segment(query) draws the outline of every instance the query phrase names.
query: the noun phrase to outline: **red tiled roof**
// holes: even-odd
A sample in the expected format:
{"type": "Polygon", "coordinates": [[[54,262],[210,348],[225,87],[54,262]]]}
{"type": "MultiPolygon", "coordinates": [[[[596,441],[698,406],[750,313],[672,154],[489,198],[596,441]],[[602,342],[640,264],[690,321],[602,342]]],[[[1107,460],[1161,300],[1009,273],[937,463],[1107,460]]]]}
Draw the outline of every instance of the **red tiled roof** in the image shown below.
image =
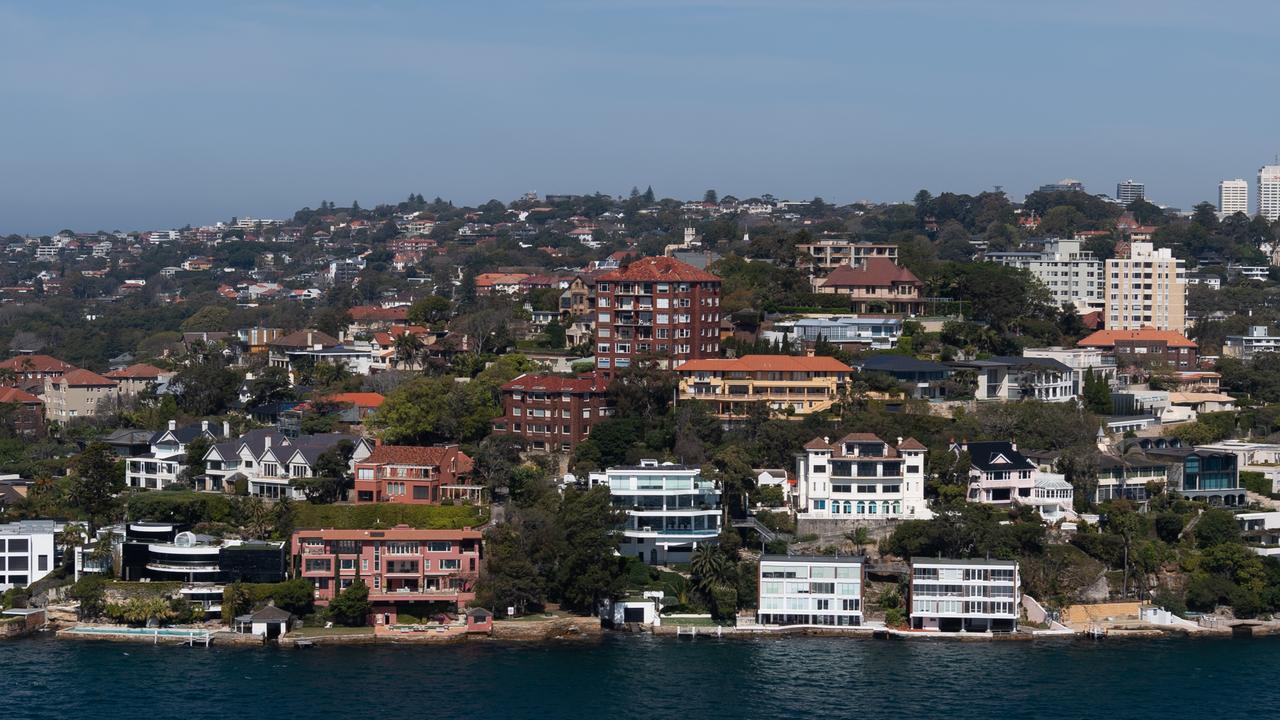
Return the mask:
{"type": "Polygon", "coordinates": [[[475,276],[475,283],[476,287],[492,287],[498,285],[514,285],[519,283],[529,277],[526,273],[494,273],[482,273],[475,276]]]}
{"type": "Polygon", "coordinates": [[[872,433],[851,433],[839,439],[839,442],[884,442],[878,436],[872,433]]]}
{"type": "Polygon", "coordinates": [[[886,287],[895,283],[920,284],[919,279],[908,269],[898,265],[888,258],[873,257],[867,259],[857,266],[845,264],[834,269],[825,279],[823,285],[827,287],[836,287],[853,286],[866,287],[871,286],[886,287]]]}
{"type": "Polygon", "coordinates": [[[909,437],[897,446],[899,450],[924,451],[928,448],[922,443],[913,437],[909,437]]]}
{"type": "Polygon", "coordinates": [[[69,386],[117,386],[116,381],[93,372],[86,370],[77,368],[66,373],[62,376],[62,380],[69,386]]]}
{"type": "Polygon", "coordinates": [[[74,366],[61,360],[47,355],[39,354],[35,355],[21,355],[11,358],[0,363],[0,369],[6,369],[18,372],[38,372],[42,373],[65,372],[76,369],[74,366]]]}
{"type": "Polygon", "coordinates": [[[569,392],[574,393],[603,392],[607,387],[608,383],[597,373],[593,372],[575,378],[571,378],[555,375],[526,373],[502,385],[502,390],[542,391],[553,393],[569,392]]]}
{"type": "Polygon", "coordinates": [[[622,268],[605,273],[597,278],[597,281],[665,281],[688,282],[720,282],[720,277],[670,257],[660,256],[658,257],[646,257],[635,261],[622,268]]]}
{"type": "Polygon", "coordinates": [[[349,404],[363,408],[376,408],[381,406],[386,398],[382,394],[374,392],[345,392],[323,398],[323,401],[328,402],[342,404],[349,404]]]}
{"type": "Polygon", "coordinates": [[[710,371],[728,372],[733,371],[743,371],[748,372],[759,371],[853,373],[852,368],[836,359],[826,356],[749,355],[734,359],[698,359],[688,361],[675,368],[677,372],[710,371]]]}
{"type": "Polygon", "coordinates": [[[354,322],[407,320],[408,308],[403,306],[388,308],[377,306],[356,306],[349,309],[348,313],[354,322]]]}
{"type": "Polygon", "coordinates": [[[410,446],[380,445],[375,447],[370,455],[358,463],[376,465],[385,464],[423,466],[443,466],[456,460],[458,466],[452,470],[458,474],[466,474],[472,470],[472,459],[455,446],[410,446]]]}
{"type": "Polygon", "coordinates": [[[831,449],[831,445],[821,438],[815,438],[804,444],[803,448],[807,450],[818,450],[831,449]]]}
{"type": "Polygon", "coordinates": [[[156,379],[167,372],[153,365],[142,363],[138,363],[119,370],[115,370],[107,373],[105,377],[115,379],[156,379]]]}
{"type": "Polygon", "coordinates": [[[367,540],[372,539],[389,540],[479,540],[483,537],[480,531],[471,529],[451,530],[418,529],[406,526],[397,526],[383,530],[357,529],[299,529],[294,532],[295,538],[300,535],[311,537],[320,537],[327,540],[367,540]]]}
{"type": "Polygon", "coordinates": [[[1168,347],[1177,347],[1196,348],[1197,344],[1176,331],[1166,330],[1161,330],[1151,327],[1144,327],[1138,330],[1106,329],[1097,331],[1077,342],[1078,346],[1085,347],[1113,348],[1117,342],[1125,341],[1138,342],[1165,342],[1168,347]]]}
{"type": "Polygon", "coordinates": [[[326,333],[316,330],[299,330],[269,342],[269,346],[299,348],[308,348],[318,344],[327,347],[332,347],[338,345],[339,341],[326,333]]]}
{"type": "Polygon", "coordinates": [[[42,400],[38,397],[15,387],[4,387],[0,389],[0,404],[23,404],[28,405],[43,404],[42,400]]]}

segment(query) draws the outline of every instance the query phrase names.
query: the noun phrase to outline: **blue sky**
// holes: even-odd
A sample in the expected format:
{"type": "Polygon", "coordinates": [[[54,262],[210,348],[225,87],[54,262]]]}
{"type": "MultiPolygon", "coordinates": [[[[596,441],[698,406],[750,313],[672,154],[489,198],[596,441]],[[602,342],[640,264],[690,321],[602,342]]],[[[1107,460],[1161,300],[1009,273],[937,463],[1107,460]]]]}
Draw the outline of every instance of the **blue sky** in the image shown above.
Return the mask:
{"type": "Polygon", "coordinates": [[[651,184],[661,196],[692,197],[713,186],[723,193],[825,198],[829,201],[909,199],[918,188],[975,192],[1000,184],[1015,196],[1065,176],[1080,178],[1092,192],[1109,192],[1127,176],[1144,181],[1153,200],[1185,207],[1214,197],[1219,178],[1252,177],[1280,148],[1274,50],[1280,5],[1265,2],[918,0],[603,0],[427,2],[30,2],[0,4],[0,233],[167,227],[246,215],[276,217],[322,200],[369,205],[418,193],[472,203],[528,192],[624,192],[651,184]]]}

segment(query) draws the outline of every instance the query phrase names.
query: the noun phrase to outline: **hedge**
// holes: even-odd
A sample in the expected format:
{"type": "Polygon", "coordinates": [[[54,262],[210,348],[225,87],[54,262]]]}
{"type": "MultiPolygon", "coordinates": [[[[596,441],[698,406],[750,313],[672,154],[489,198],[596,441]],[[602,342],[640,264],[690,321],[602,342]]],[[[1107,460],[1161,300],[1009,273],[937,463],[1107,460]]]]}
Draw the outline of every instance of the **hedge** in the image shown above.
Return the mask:
{"type": "Polygon", "coordinates": [[[488,521],[488,510],[475,506],[464,505],[442,506],[383,503],[351,505],[317,505],[299,502],[293,524],[297,528],[322,528],[355,529],[383,528],[402,524],[421,529],[460,529],[464,527],[476,527],[488,521]]]}

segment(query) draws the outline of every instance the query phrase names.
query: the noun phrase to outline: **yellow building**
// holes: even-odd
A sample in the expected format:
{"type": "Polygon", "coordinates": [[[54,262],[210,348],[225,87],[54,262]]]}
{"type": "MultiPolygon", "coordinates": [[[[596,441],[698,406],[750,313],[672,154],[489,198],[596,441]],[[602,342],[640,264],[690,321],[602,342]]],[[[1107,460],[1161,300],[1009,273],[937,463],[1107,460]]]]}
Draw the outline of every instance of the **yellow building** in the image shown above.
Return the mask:
{"type": "Polygon", "coordinates": [[[1137,330],[1147,327],[1184,333],[1187,285],[1184,261],[1174,257],[1168,248],[1155,249],[1150,242],[1132,242],[1128,255],[1107,260],[1105,266],[1105,327],[1110,330],[1137,330]]]}
{"type": "Polygon", "coordinates": [[[679,392],[681,401],[696,400],[714,403],[716,415],[724,420],[745,416],[751,403],[764,402],[776,413],[791,416],[802,416],[828,409],[836,402],[853,372],[852,368],[831,357],[770,355],[749,355],[736,359],[705,359],[688,361],[677,367],[676,371],[680,377],[679,392]]]}

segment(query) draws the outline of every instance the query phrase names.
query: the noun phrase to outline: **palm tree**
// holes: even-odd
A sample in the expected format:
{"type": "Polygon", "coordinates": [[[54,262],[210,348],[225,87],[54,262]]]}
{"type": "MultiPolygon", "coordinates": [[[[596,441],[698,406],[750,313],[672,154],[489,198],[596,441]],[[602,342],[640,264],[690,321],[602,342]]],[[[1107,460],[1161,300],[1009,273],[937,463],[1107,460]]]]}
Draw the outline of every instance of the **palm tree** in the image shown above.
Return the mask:
{"type": "Polygon", "coordinates": [[[411,332],[404,332],[394,338],[394,358],[396,366],[411,365],[417,360],[423,349],[423,343],[419,336],[411,332]]]}
{"type": "Polygon", "coordinates": [[[852,531],[846,533],[845,536],[856,548],[856,554],[862,555],[864,547],[870,542],[870,535],[869,530],[865,527],[858,527],[852,531]]]}
{"type": "Polygon", "coordinates": [[[89,539],[87,528],[82,524],[76,523],[66,525],[61,534],[61,541],[64,553],[64,558],[73,559],[74,557],[75,548],[85,545],[89,539]]]}
{"type": "Polygon", "coordinates": [[[718,548],[710,545],[702,545],[696,549],[691,559],[691,569],[693,573],[695,587],[699,590],[708,594],[715,589],[732,586],[732,575],[735,568],[718,548]]]}

